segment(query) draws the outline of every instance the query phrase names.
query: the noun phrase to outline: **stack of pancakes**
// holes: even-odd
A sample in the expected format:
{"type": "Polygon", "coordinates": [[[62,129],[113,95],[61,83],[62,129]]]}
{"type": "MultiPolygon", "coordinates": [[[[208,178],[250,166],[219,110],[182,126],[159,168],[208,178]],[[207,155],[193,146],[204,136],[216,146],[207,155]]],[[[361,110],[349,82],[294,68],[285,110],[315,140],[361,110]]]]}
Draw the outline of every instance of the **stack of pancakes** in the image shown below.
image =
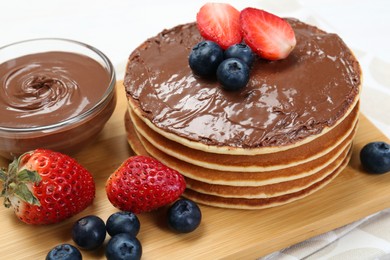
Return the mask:
{"type": "Polygon", "coordinates": [[[287,59],[279,61],[266,61],[258,58],[253,65],[249,83],[244,89],[234,92],[223,90],[214,79],[201,79],[194,75],[188,65],[188,56],[193,46],[201,40],[195,24],[181,25],[169,30],[165,30],[156,36],[147,40],[130,55],[124,82],[129,103],[125,119],[128,140],[135,153],[151,155],[186,176],[187,186],[184,196],[203,204],[227,208],[258,209],[284,204],[304,197],[325,186],[341,172],[349,161],[352,142],[356,131],[359,112],[359,95],[361,83],[361,71],[358,63],[350,50],[336,34],[330,34],[294,19],[287,19],[294,29],[298,44],[287,59]]]}

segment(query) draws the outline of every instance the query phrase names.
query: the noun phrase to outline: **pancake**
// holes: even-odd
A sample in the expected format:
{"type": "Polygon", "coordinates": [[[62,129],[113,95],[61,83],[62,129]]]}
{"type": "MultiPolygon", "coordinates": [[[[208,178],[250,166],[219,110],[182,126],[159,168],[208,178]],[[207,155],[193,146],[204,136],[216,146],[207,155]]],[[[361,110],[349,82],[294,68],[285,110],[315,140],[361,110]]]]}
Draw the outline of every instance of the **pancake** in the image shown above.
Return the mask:
{"type": "Polygon", "coordinates": [[[210,184],[206,182],[201,182],[188,178],[186,178],[187,187],[192,190],[206,194],[224,197],[243,198],[267,198],[279,196],[296,192],[307,188],[317,182],[321,181],[331,174],[343,165],[343,163],[350,149],[350,146],[342,152],[336,160],[331,162],[330,164],[314,174],[304,177],[288,181],[278,182],[274,184],[255,186],[234,186],[210,184]]]}
{"type": "Polygon", "coordinates": [[[338,169],[321,181],[316,183],[309,187],[305,189],[292,193],[276,197],[255,199],[222,197],[201,193],[190,189],[186,189],[183,196],[196,202],[210,206],[225,208],[236,209],[245,209],[252,210],[268,208],[272,207],[279,206],[289,203],[302,199],[326,186],[328,184],[335,178],[339,175],[348,163],[351,156],[348,156],[341,166],[338,169]]]}
{"type": "Polygon", "coordinates": [[[265,154],[249,156],[239,155],[230,155],[214,154],[210,157],[210,153],[198,150],[192,149],[168,139],[149,128],[139,117],[134,114],[131,108],[129,108],[129,113],[132,121],[138,132],[154,146],[168,154],[181,160],[201,167],[218,170],[231,171],[245,171],[247,172],[270,171],[298,165],[304,163],[317,159],[330,152],[338,145],[344,141],[353,132],[358,120],[359,105],[357,104],[351,114],[341,123],[331,131],[317,138],[303,147],[298,147],[276,153],[265,154]]]}
{"type": "Polygon", "coordinates": [[[202,40],[195,23],[180,25],[164,31],[147,40],[132,52],[128,61],[124,83],[128,101],[128,109],[124,118],[128,143],[136,153],[154,157],[185,176],[187,185],[184,196],[202,204],[227,208],[258,209],[276,206],[304,198],[328,184],[345,168],[351,155],[351,149],[358,124],[361,71],[358,61],[338,35],[329,33],[295,19],[288,18],[297,38],[297,45],[287,58],[279,61],[267,61],[257,57],[252,67],[249,82],[243,89],[236,91],[225,91],[215,79],[203,79],[194,75],[188,64],[188,57],[193,46],[202,40]]]}
{"type": "MultiPolygon", "coordinates": [[[[283,194],[290,193],[306,188],[314,183],[323,179],[340,167],[347,156],[350,149],[350,142],[347,142],[346,148],[343,146],[342,152],[337,154],[330,164],[311,174],[300,178],[295,178],[292,180],[285,179],[284,181],[275,181],[274,184],[253,182],[251,186],[246,183],[242,185],[234,185],[236,186],[212,184],[212,178],[218,174],[220,174],[224,176],[237,174],[235,175],[238,180],[243,173],[219,172],[211,171],[207,180],[205,177],[201,182],[191,178],[198,173],[204,173],[206,169],[194,168],[189,165],[187,169],[184,169],[183,164],[177,158],[175,165],[169,163],[171,161],[175,161],[175,158],[170,157],[162,152],[156,149],[141,136],[136,134],[134,127],[131,128],[131,124],[130,121],[127,125],[128,133],[128,140],[130,145],[137,154],[146,155],[151,155],[171,167],[172,166],[181,172],[186,177],[187,187],[193,190],[208,194],[222,196],[252,198],[265,198],[275,196],[279,196],[283,194]],[[181,165],[181,167],[174,167],[176,165],[181,165]],[[193,174],[185,174],[190,172],[193,174]]],[[[263,177],[261,172],[256,174],[263,177]]],[[[237,184],[237,182],[233,182],[232,184],[237,184]]],[[[290,171],[287,169],[286,173],[290,171]]],[[[298,175],[292,175],[295,177],[298,175]]]]}
{"type": "Polygon", "coordinates": [[[213,153],[251,155],[278,152],[306,144],[326,133],[345,119],[355,106],[359,99],[361,71],[358,63],[353,54],[341,39],[336,34],[330,34],[294,19],[288,19],[296,34],[297,46],[286,59],[279,61],[267,61],[257,58],[252,68],[249,82],[245,88],[236,92],[229,92],[222,89],[216,81],[199,78],[194,75],[188,65],[188,56],[191,49],[201,38],[195,24],[182,25],[162,32],[144,43],[130,55],[124,83],[131,108],[151,129],[171,140],[191,148],[213,153]]]}
{"type": "MultiPolygon", "coordinates": [[[[353,131],[344,142],[340,144],[327,154],[315,160],[300,165],[288,167],[283,169],[263,172],[250,172],[240,171],[236,172],[210,169],[204,168],[184,162],[177,158],[169,155],[157,148],[135,130],[132,122],[127,112],[125,117],[127,136],[129,144],[133,147],[135,145],[142,146],[142,150],[135,148],[136,153],[151,155],[170,167],[175,169],[188,178],[211,184],[218,184],[236,186],[255,186],[272,184],[280,182],[287,181],[309,176],[320,171],[338,158],[343,151],[349,147],[356,131],[356,125],[353,131]]],[[[216,154],[209,154],[210,157],[216,154]]],[[[190,153],[193,151],[188,151],[185,153],[190,153]]]]}
{"type": "MultiPolygon", "coordinates": [[[[301,190],[281,195],[277,193],[273,193],[274,196],[265,196],[261,198],[245,198],[234,196],[237,192],[230,191],[230,196],[222,196],[209,193],[214,189],[206,189],[206,194],[192,189],[190,187],[198,184],[186,177],[186,182],[190,183],[183,195],[184,196],[198,203],[216,207],[240,209],[260,209],[283,205],[303,198],[322,188],[337,176],[345,167],[347,165],[351,155],[351,150],[348,149],[347,153],[341,164],[334,170],[324,178],[301,190]]],[[[128,134],[128,140],[134,152],[140,155],[149,155],[135,133],[130,131],[135,131],[134,128],[126,127],[129,129],[128,134]]],[[[223,189],[228,186],[221,185],[219,188],[223,189]]],[[[228,187],[228,189],[235,188],[237,187],[228,187]]],[[[290,185],[286,185],[287,188],[290,188],[290,185]]],[[[268,186],[272,189],[271,185],[268,186]]]]}

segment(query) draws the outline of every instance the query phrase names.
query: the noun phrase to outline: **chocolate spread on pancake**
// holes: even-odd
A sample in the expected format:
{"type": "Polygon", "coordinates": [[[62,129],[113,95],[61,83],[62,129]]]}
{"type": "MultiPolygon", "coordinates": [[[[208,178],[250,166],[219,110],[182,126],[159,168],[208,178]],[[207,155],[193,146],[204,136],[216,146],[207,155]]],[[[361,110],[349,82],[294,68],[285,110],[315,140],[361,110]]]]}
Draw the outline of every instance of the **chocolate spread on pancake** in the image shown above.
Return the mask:
{"type": "Polygon", "coordinates": [[[49,125],[57,123],[74,117],[86,111],[91,108],[102,99],[106,91],[110,81],[110,76],[103,66],[96,61],[86,56],[79,54],[67,52],[44,52],[24,56],[13,59],[0,64],[0,109],[1,119],[0,126],[11,128],[25,128],[49,125]]]}
{"type": "Polygon", "coordinates": [[[192,47],[202,39],[194,23],[180,26],[162,32],[155,37],[148,40],[130,55],[124,82],[128,96],[133,99],[140,108],[144,116],[160,129],[194,141],[210,145],[248,148],[287,145],[321,132],[323,128],[334,125],[350,108],[356,100],[359,90],[361,73],[359,65],[352,53],[342,40],[335,34],[330,34],[294,19],[287,19],[294,29],[297,40],[297,44],[294,50],[286,59],[278,61],[268,61],[258,58],[253,65],[248,85],[240,91],[230,92],[222,89],[215,80],[205,80],[194,75],[188,65],[188,57],[192,47]]]}

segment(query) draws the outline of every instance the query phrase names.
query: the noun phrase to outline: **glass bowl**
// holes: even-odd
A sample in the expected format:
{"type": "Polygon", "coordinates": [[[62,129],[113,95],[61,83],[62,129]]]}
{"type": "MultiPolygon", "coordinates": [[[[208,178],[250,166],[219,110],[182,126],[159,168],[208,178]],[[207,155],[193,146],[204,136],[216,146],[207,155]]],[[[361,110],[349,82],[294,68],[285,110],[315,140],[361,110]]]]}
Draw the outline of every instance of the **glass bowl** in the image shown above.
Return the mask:
{"type": "Polygon", "coordinates": [[[0,47],[0,118],[0,156],[12,159],[28,151],[38,148],[44,148],[71,154],[75,153],[94,140],[111,116],[116,106],[116,80],[115,71],[111,62],[102,52],[93,47],[83,43],[67,39],[49,38],[42,38],[23,41],[0,47]]]}

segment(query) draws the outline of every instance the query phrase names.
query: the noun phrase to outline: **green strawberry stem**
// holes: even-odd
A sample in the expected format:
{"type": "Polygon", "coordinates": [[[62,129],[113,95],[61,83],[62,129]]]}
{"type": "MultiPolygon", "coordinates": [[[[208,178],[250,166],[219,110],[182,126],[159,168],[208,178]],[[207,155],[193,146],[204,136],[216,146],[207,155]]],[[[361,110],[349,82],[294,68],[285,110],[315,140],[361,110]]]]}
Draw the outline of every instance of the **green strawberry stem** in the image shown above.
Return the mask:
{"type": "Polygon", "coordinates": [[[0,180],[3,181],[3,187],[1,192],[0,197],[4,197],[4,206],[8,208],[11,206],[10,196],[16,196],[22,200],[32,205],[36,205],[40,206],[40,202],[31,191],[28,186],[28,184],[37,184],[41,181],[41,177],[37,171],[31,171],[27,169],[23,169],[19,172],[20,160],[23,156],[23,155],[10,163],[8,168],[8,172],[4,169],[0,169],[0,180]]]}

